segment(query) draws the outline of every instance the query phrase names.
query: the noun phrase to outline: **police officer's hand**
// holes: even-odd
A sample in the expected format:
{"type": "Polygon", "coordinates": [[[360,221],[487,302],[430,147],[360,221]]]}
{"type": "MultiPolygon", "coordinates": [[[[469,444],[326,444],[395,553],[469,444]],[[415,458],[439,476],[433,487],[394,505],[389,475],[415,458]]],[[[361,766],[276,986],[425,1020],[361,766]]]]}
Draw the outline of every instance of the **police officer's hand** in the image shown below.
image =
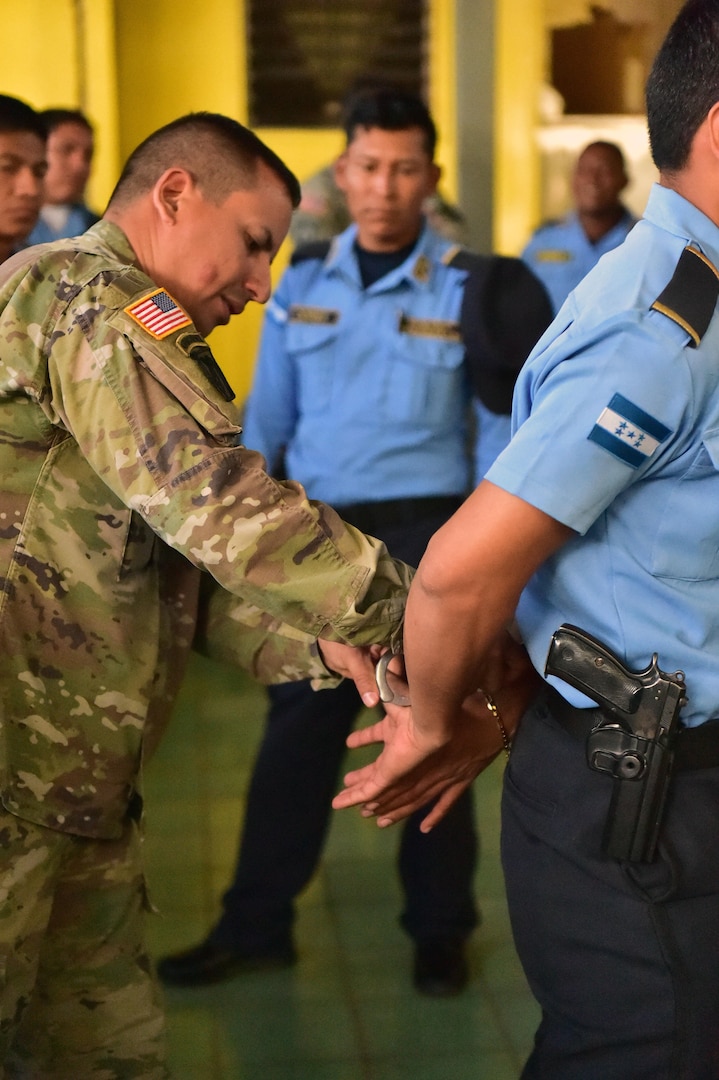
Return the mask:
{"type": "Polygon", "coordinates": [[[375,676],[375,664],[383,650],[381,646],[353,647],[345,644],[319,639],[317,644],[324,663],[328,669],[353,680],[365,706],[370,708],[376,706],[380,701],[375,676]]]}
{"type": "Polygon", "coordinates": [[[333,805],[336,809],[361,804],[363,816],[375,816],[380,827],[393,824],[436,799],[436,803],[422,823],[421,830],[427,832],[440,820],[458,797],[503,748],[503,740],[495,718],[489,711],[483,698],[478,693],[464,703],[451,736],[444,745],[428,744],[413,725],[411,708],[385,703],[386,716],[377,723],[352,733],[346,742],[353,748],[380,742],[385,746],[375,762],[345,775],[345,789],[334,798],[333,805]]]}
{"type": "Polygon", "coordinates": [[[380,827],[391,824],[437,800],[422,822],[421,830],[427,832],[439,822],[451,806],[477,775],[493,761],[513,735],[520,717],[536,694],[541,682],[521,645],[508,637],[493,656],[493,664],[486,666],[484,683],[495,709],[489,708],[485,694],[478,692],[468,697],[461,707],[451,734],[442,744],[432,743],[414,726],[411,709],[386,703],[386,716],[376,724],[352,733],[347,741],[350,748],[381,742],[385,746],[376,761],[346,775],[344,790],[332,801],[335,809],[361,804],[364,816],[375,816],[380,827]]]}

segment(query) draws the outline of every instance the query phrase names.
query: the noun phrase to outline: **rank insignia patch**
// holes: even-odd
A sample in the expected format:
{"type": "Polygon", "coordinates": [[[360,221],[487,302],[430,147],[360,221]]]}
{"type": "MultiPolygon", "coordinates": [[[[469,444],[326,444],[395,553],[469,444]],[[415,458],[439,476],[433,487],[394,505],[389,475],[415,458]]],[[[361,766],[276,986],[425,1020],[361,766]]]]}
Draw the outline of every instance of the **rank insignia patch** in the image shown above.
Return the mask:
{"type": "Polygon", "coordinates": [[[289,321],[292,322],[319,325],[334,325],[339,321],[340,313],[338,310],[327,309],[305,305],[300,305],[294,304],[290,307],[289,314],[289,321]]]}
{"type": "Polygon", "coordinates": [[[588,438],[633,468],[636,468],[647,460],[671,433],[670,429],[620,394],[614,394],[606,408],[601,412],[588,438]]]}
{"type": "Polygon", "coordinates": [[[572,255],[570,251],[561,249],[541,249],[536,252],[535,257],[538,262],[547,263],[566,263],[572,261],[572,255]]]}
{"type": "Polygon", "coordinates": [[[185,311],[179,306],[165,290],[161,289],[132,304],[125,308],[125,312],[131,316],[135,321],[157,339],[162,339],[179,328],[190,325],[192,321],[185,311]]]}

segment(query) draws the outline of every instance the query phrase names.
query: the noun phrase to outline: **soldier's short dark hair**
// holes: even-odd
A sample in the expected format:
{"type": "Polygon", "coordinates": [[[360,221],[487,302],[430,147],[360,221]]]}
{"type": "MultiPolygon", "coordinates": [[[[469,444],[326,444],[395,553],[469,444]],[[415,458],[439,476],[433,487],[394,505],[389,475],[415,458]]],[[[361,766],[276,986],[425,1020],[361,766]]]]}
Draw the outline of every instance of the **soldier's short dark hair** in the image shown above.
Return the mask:
{"type": "Polygon", "coordinates": [[[424,102],[414,94],[398,89],[384,87],[379,89],[356,93],[345,112],[343,125],[348,146],[353,140],[359,129],[379,128],[383,130],[396,131],[417,127],[421,129],[424,137],[424,147],[431,161],[434,157],[437,138],[436,127],[424,102]]]}
{"type": "Polygon", "coordinates": [[[710,110],[719,100],[719,0],[689,0],[680,10],[656,56],[646,86],[646,99],[650,146],[653,160],[659,170],[673,172],[686,166],[694,136],[710,110]]]}
{"type": "Polygon", "coordinates": [[[159,129],[145,139],[130,156],[111,196],[109,205],[126,205],[150,190],[165,171],[173,167],[184,167],[194,178],[206,197],[213,202],[222,203],[235,190],[251,189],[256,183],[259,163],[263,162],[275,174],[285,187],[294,208],[300,202],[300,185],[296,177],[278,156],[254,133],[234,119],[217,113],[197,112],[183,116],[159,129]]]}
{"type": "Polygon", "coordinates": [[[0,132],[8,133],[23,132],[29,132],[36,135],[44,142],[46,141],[47,133],[41,114],[25,102],[17,98],[0,94],[0,132]]]}
{"type": "Polygon", "coordinates": [[[93,126],[89,120],[81,110],[59,107],[54,107],[43,110],[40,114],[45,126],[48,135],[64,124],[74,124],[83,127],[91,133],[93,133],[93,126]]]}

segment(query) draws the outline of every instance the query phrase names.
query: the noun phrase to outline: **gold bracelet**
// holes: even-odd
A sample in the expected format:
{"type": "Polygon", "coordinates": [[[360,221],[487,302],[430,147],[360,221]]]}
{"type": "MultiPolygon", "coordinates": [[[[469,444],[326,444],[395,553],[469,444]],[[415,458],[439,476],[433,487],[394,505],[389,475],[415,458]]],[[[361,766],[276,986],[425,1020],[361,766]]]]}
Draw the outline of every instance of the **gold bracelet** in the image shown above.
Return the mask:
{"type": "Polygon", "coordinates": [[[509,758],[511,747],[511,740],[507,732],[503,722],[498,708],[492,697],[485,690],[480,690],[484,697],[488,709],[495,719],[501,734],[505,755],[509,758]]]}

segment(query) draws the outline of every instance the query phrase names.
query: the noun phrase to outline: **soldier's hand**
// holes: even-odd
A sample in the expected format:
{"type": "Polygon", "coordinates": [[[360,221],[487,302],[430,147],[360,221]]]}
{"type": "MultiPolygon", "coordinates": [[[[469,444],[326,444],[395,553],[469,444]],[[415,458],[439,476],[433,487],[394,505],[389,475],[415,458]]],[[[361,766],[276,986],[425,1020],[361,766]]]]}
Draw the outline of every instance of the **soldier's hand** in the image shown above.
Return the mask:
{"type": "Polygon", "coordinates": [[[317,644],[326,667],[344,677],[352,679],[355,683],[364,705],[371,708],[377,705],[380,700],[375,678],[375,664],[384,649],[380,646],[355,647],[340,643],[319,639],[317,644]]]}

